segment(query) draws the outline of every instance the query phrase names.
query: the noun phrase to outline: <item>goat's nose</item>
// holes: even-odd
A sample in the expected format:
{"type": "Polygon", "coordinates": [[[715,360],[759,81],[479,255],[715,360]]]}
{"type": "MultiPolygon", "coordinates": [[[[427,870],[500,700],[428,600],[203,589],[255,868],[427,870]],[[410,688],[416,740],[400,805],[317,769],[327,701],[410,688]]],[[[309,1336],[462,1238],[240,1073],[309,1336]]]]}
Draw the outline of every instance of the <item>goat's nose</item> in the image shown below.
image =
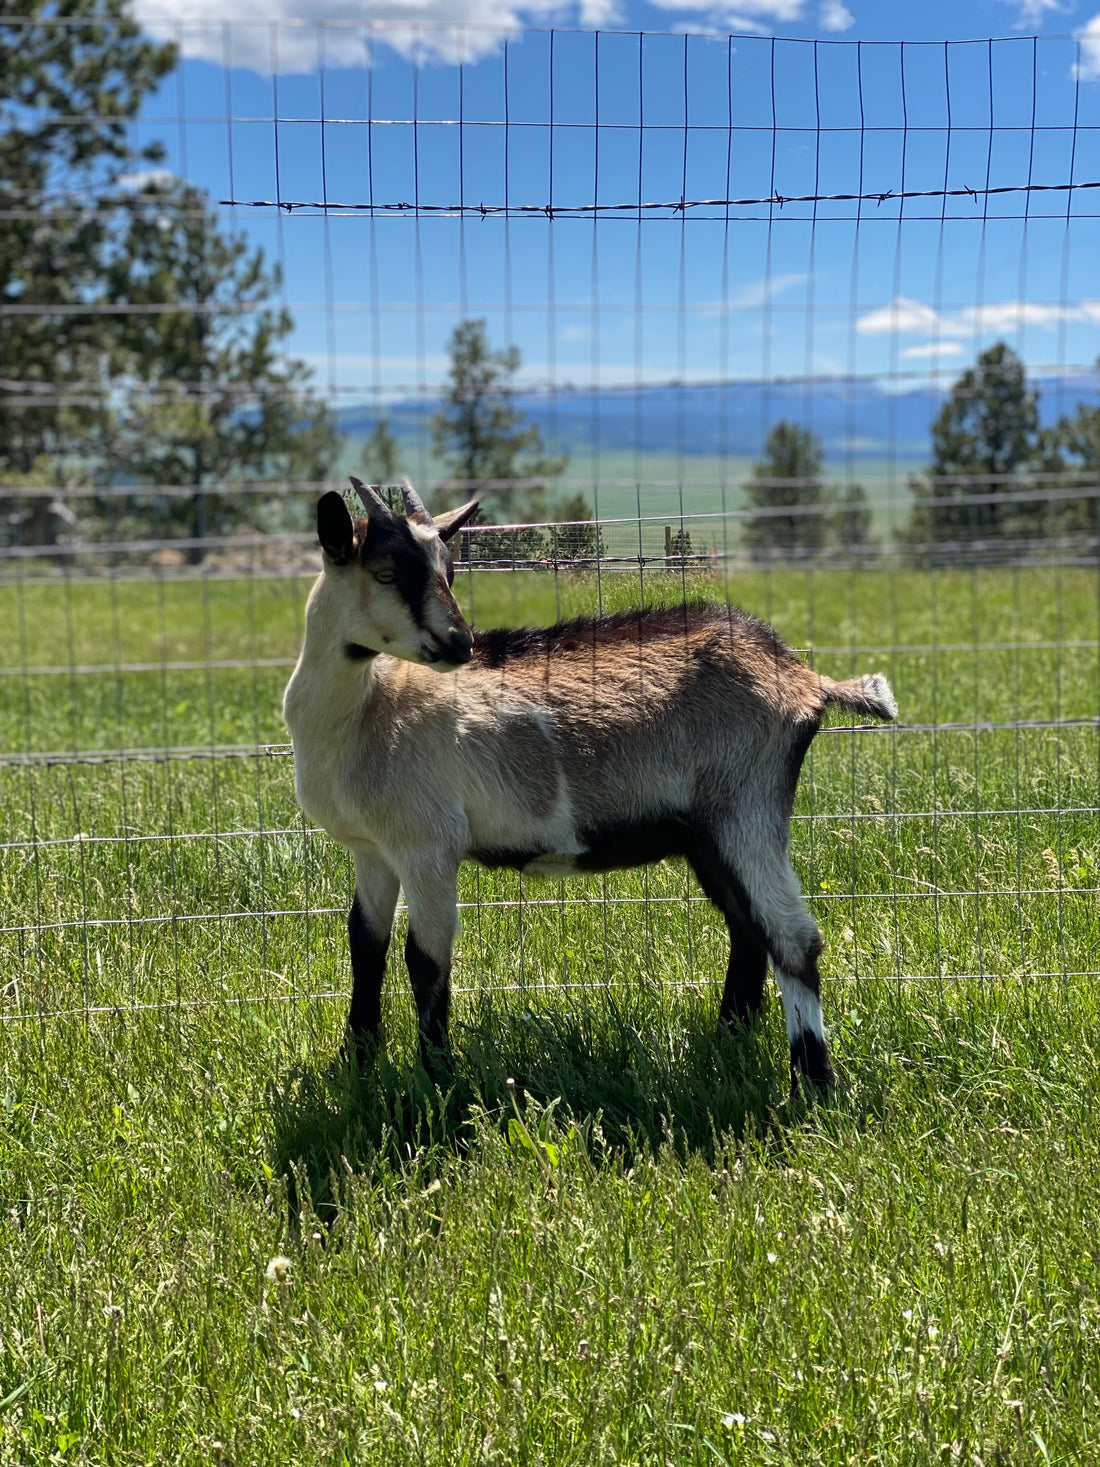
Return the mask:
{"type": "Polygon", "coordinates": [[[456,664],[466,664],[472,659],[472,636],[467,632],[455,630],[451,632],[448,645],[451,658],[456,664]]]}

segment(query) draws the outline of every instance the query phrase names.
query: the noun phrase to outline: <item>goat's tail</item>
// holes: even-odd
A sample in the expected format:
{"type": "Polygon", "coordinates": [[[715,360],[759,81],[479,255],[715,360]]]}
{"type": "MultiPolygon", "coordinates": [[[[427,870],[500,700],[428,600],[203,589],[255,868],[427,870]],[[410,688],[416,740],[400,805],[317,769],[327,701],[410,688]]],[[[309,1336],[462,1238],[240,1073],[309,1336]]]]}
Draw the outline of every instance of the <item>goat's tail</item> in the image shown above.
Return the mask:
{"type": "Polygon", "coordinates": [[[897,703],[885,675],[880,672],[842,681],[835,681],[827,677],[821,679],[823,693],[826,704],[839,707],[861,714],[888,721],[896,720],[898,712],[897,703]]]}

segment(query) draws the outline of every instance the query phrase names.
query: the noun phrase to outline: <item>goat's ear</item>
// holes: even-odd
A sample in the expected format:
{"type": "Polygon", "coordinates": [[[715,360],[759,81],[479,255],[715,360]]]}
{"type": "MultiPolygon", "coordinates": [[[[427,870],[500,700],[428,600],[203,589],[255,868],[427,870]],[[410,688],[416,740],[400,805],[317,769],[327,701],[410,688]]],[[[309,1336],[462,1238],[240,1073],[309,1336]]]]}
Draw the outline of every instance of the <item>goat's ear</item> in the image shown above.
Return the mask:
{"type": "Polygon", "coordinates": [[[324,552],[336,565],[347,565],[352,558],[354,553],[354,527],[350,513],[341,495],[335,491],[328,491],[319,499],[317,507],[317,529],[319,541],[324,552]]]}
{"type": "Polygon", "coordinates": [[[447,541],[460,530],[476,513],[479,507],[479,500],[472,500],[467,504],[449,512],[434,516],[434,526],[442,540],[447,541]]]}

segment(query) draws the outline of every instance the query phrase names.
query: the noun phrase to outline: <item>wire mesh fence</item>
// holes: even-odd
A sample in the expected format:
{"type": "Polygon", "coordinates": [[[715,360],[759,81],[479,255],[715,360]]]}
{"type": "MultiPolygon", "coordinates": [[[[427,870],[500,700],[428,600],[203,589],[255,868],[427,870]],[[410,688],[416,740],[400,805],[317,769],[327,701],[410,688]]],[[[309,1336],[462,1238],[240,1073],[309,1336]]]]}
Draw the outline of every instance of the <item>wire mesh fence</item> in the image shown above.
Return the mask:
{"type": "MultiPolygon", "coordinates": [[[[827,977],[887,980],[1066,976],[1100,971],[1100,445],[1095,284],[1100,102],[1079,42],[1025,40],[931,47],[564,32],[391,31],[332,25],[177,28],[183,60],[126,125],[156,165],[74,183],[55,168],[40,189],[0,188],[3,229],[104,227],[111,287],[7,294],[0,308],[13,343],[56,342],[51,358],[13,348],[1,389],[0,551],[0,979],[6,1021],[116,1010],[310,1001],[322,1015],[346,988],[343,925],[353,884],[348,860],[298,809],[280,696],[299,649],[305,594],[321,563],[311,522],[316,497],[349,470],[380,480],[378,424],[432,508],[481,493],[494,520],[463,532],[455,592],[474,626],[515,625],[699,597],[733,602],[765,617],[822,672],[886,671],[902,708],[898,727],[824,729],[804,772],[794,824],[794,861],[827,937],[827,977]],[[477,320],[489,350],[515,349],[498,397],[552,459],[466,475],[437,427],[455,383],[454,327],[477,320]],[[988,350],[1009,341],[1022,369],[1018,396],[990,428],[988,350]],[[267,254],[250,279],[203,276],[218,237],[267,254]],[[797,428],[810,461],[767,450],[782,427],[797,428]],[[282,413],[282,440],[257,452],[248,439],[282,413]],[[148,328],[160,334],[160,365],[139,373],[148,328]],[[296,432],[327,432],[325,451],[298,452],[296,432]],[[260,321],[275,345],[266,357],[248,331],[260,321]]],[[[532,994],[652,979],[706,988],[724,971],[724,925],[682,868],[667,865],[565,884],[464,867],[456,986],[532,994]]],[[[6,29],[81,25],[60,19],[2,22],[6,29]]],[[[84,113],[53,120],[60,130],[97,124],[84,113]]]]}

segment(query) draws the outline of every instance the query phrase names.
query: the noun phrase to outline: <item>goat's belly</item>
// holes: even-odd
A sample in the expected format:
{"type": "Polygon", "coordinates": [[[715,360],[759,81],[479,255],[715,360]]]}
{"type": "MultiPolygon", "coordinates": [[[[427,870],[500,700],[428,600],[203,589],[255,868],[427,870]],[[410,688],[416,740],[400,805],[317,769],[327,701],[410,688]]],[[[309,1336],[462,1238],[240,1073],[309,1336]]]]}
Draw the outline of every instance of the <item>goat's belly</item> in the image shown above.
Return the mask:
{"type": "Polygon", "coordinates": [[[468,853],[470,858],[491,869],[512,869],[528,875],[548,877],[574,875],[582,868],[577,864],[581,857],[580,852],[547,852],[499,847],[471,849],[468,853]]]}
{"type": "Polygon", "coordinates": [[[697,846],[688,822],[679,816],[658,816],[649,818],[610,822],[579,832],[577,849],[569,851],[545,851],[516,848],[494,847],[470,850],[470,856],[486,867],[512,869],[535,876],[555,877],[633,868],[654,863],[671,856],[694,856],[697,846]]]}

